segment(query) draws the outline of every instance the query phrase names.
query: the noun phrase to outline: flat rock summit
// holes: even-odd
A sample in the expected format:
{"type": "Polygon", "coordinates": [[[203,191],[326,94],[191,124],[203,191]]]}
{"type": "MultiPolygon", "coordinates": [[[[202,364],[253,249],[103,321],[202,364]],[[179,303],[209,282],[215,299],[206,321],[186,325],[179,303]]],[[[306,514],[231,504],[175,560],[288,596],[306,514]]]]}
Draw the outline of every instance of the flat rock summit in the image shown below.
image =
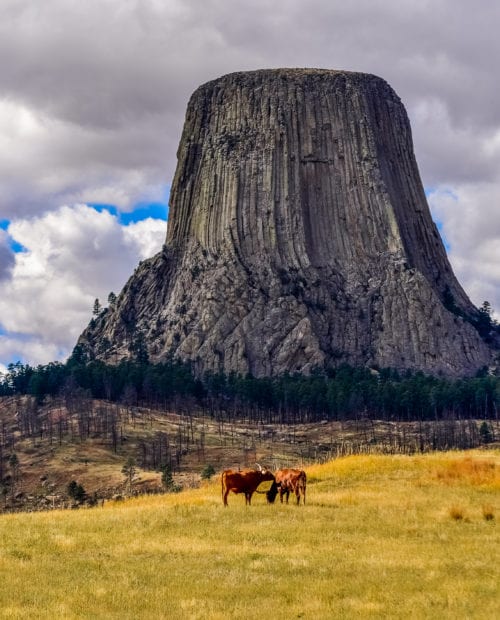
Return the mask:
{"type": "Polygon", "coordinates": [[[167,239],[162,251],[139,265],[114,303],[94,318],[77,343],[90,360],[96,358],[112,363],[141,354],[154,363],[172,357],[191,362],[196,373],[207,371],[271,376],[288,372],[306,373],[346,363],[357,366],[390,367],[453,376],[472,374],[492,360],[492,352],[473,325],[478,313],[454,276],[442,242],[429,211],[413,151],[409,119],[399,98],[385,80],[369,74],[313,69],[280,69],[233,73],[199,86],[189,101],[171,193],[167,239]]]}

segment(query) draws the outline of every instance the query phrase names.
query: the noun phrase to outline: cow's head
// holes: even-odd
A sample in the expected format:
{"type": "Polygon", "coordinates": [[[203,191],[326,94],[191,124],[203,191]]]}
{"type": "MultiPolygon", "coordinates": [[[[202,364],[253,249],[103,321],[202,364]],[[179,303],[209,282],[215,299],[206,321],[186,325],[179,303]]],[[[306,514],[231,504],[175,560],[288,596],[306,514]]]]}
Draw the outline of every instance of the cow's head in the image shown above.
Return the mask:
{"type": "Polygon", "coordinates": [[[258,463],[256,463],[258,469],[262,476],[262,480],[275,480],[274,475],[270,470],[265,467],[263,467],[258,463]]]}
{"type": "Polygon", "coordinates": [[[275,480],[274,480],[270,488],[266,493],[267,502],[270,504],[273,504],[277,496],[279,487],[275,480]]]}

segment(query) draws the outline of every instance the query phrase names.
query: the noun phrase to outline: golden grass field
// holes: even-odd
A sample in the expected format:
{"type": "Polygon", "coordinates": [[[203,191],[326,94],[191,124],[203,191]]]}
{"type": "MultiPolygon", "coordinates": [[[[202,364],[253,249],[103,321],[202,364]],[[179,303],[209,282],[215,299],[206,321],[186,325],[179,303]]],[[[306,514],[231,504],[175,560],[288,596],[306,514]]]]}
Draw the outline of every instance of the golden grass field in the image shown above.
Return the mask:
{"type": "Polygon", "coordinates": [[[307,505],[266,505],[264,495],[255,495],[252,507],[245,507],[243,496],[229,495],[229,508],[223,508],[219,480],[175,495],[144,497],[90,509],[0,516],[0,618],[198,618],[202,619],[381,618],[500,618],[500,539],[498,529],[500,514],[500,451],[475,451],[408,456],[352,456],[308,468],[307,505]]]}

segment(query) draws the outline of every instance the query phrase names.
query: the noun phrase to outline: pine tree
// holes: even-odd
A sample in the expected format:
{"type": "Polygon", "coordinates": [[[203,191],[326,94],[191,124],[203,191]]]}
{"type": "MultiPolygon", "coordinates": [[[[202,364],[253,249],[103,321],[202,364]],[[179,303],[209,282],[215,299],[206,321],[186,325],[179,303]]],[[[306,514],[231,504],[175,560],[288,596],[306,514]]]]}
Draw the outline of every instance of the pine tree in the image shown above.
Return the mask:
{"type": "Polygon", "coordinates": [[[207,464],[204,468],[201,473],[201,478],[205,480],[210,480],[211,478],[215,473],[215,469],[212,464],[207,464]]]}
{"type": "Polygon", "coordinates": [[[483,421],[479,429],[479,433],[481,438],[482,443],[485,444],[492,443],[493,439],[492,433],[490,428],[486,421],[483,421]]]}
{"type": "Polygon", "coordinates": [[[137,473],[136,462],[133,457],[129,457],[126,462],[122,469],[122,473],[125,477],[125,481],[127,485],[129,494],[132,492],[133,484],[137,477],[137,473]]]}
{"type": "Polygon", "coordinates": [[[167,464],[164,467],[162,471],[162,483],[165,488],[167,492],[171,492],[175,493],[181,491],[182,489],[181,485],[176,484],[173,478],[172,470],[171,466],[167,464]]]}

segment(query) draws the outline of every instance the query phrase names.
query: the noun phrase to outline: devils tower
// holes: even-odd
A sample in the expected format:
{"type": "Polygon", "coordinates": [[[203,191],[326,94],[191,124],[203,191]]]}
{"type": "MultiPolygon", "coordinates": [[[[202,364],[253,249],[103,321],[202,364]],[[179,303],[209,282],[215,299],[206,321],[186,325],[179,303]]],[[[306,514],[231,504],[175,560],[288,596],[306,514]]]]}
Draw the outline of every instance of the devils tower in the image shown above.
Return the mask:
{"type": "Polygon", "coordinates": [[[415,369],[452,376],[471,374],[491,360],[491,352],[471,323],[478,313],[455,278],[429,211],[413,151],[409,119],[399,98],[385,81],[373,75],[330,70],[280,69],[229,74],[199,87],[189,101],[171,193],[168,232],[163,251],[139,265],[114,304],[93,320],[78,342],[89,357],[113,363],[146,350],[152,363],[172,357],[191,362],[196,372],[219,371],[268,376],[289,372],[305,373],[342,364],[415,369]]]}

